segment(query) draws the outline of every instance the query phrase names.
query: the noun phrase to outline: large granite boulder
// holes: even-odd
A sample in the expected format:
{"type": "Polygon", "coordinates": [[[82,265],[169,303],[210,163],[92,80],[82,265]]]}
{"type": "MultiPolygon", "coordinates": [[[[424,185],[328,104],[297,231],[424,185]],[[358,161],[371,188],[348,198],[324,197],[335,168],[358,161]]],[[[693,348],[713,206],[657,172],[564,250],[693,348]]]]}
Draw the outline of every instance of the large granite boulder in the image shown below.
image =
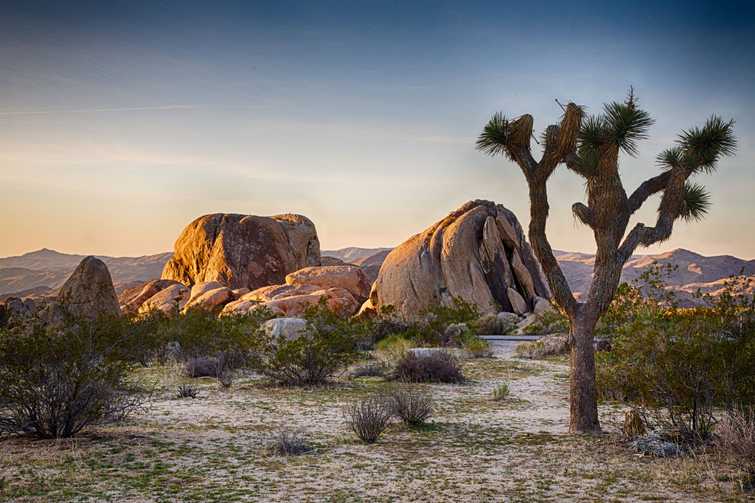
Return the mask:
{"type": "Polygon", "coordinates": [[[320,264],[320,247],[314,224],[305,216],[289,214],[268,217],[234,214],[211,214],[197,218],[184,229],[176,242],[173,256],[163,269],[162,278],[174,280],[189,285],[200,282],[217,281],[230,289],[247,288],[251,290],[267,285],[283,283],[286,275],[301,268],[320,264]]]}
{"type": "Polygon", "coordinates": [[[108,268],[105,263],[94,257],[90,256],[84,258],[61,288],[58,295],[58,300],[63,308],[71,315],[78,318],[94,319],[105,316],[117,316],[121,314],[117,297],[108,268]]]}
{"type": "Polygon", "coordinates": [[[493,314],[503,311],[523,314],[533,309],[536,297],[549,298],[550,293],[538,262],[524,236],[521,226],[513,213],[504,207],[489,201],[475,200],[467,203],[424,231],[412,237],[394,249],[387,255],[363,309],[375,310],[390,305],[404,318],[415,318],[434,305],[451,305],[455,297],[476,305],[482,314],[493,314]]]}

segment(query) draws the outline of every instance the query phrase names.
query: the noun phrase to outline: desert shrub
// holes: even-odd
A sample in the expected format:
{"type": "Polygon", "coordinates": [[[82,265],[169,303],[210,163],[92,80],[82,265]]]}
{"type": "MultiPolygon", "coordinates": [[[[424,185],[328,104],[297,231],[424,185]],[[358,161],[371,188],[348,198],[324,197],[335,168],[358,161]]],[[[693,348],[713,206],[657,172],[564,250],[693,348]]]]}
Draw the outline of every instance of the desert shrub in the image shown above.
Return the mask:
{"type": "Polygon", "coordinates": [[[386,364],[379,360],[372,360],[356,366],[351,370],[350,375],[352,378],[365,377],[383,377],[388,373],[388,368],[386,364]]]}
{"type": "Polygon", "coordinates": [[[536,341],[526,342],[521,343],[516,346],[514,352],[517,357],[528,359],[544,359],[548,357],[566,355],[569,351],[569,337],[566,335],[558,334],[556,335],[547,335],[536,341]]]}
{"type": "Polygon", "coordinates": [[[526,334],[548,334],[568,332],[569,330],[569,320],[560,310],[547,310],[537,315],[534,322],[526,326],[522,331],[526,334]]]}
{"type": "Polygon", "coordinates": [[[461,348],[474,358],[480,358],[489,357],[493,354],[489,343],[475,334],[468,330],[462,333],[455,341],[461,348]]]}
{"type": "Polygon", "coordinates": [[[431,346],[448,346],[451,342],[446,331],[450,325],[464,324],[470,326],[481,317],[475,304],[468,303],[459,298],[453,298],[451,305],[434,305],[424,313],[423,322],[412,325],[405,332],[405,336],[414,341],[416,345],[431,346]]]}
{"type": "Polygon", "coordinates": [[[755,407],[731,409],[724,419],[717,425],[716,432],[717,436],[716,443],[718,449],[736,465],[744,474],[743,487],[751,491],[755,485],[755,407]]]}
{"type": "Polygon", "coordinates": [[[70,320],[65,329],[55,330],[38,324],[21,327],[16,330],[0,332],[0,428],[0,432],[13,433],[25,432],[48,438],[70,437],[89,426],[120,420],[140,406],[147,397],[144,390],[129,381],[128,376],[133,364],[129,359],[134,355],[132,344],[121,320],[103,319],[94,322],[70,320]]]}
{"type": "Polygon", "coordinates": [[[395,366],[414,345],[411,340],[407,339],[403,334],[392,334],[377,343],[375,353],[378,360],[391,367],[395,366]]]}
{"type": "Polygon", "coordinates": [[[181,399],[186,398],[193,398],[191,399],[197,398],[198,394],[198,389],[194,386],[190,384],[182,384],[177,387],[176,397],[181,399]]]}
{"type": "Polygon", "coordinates": [[[419,356],[412,352],[406,353],[398,362],[394,371],[394,378],[399,381],[416,383],[425,382],[454,383],[460,383],[465,381],[461,368],[457,359],[447,351],[433,351],[429,353],[419,356]]]}
{"type": "Polygon", "coordinates": [[[292,456],[305,454],[314,451],[313,447],[302,437],[298,433],[289,431],[282,431],[275,436],[271,444],[270,449],[274,454],[281,456],[292,456]]]}
{"type": "Polygon", "coordinates": [[[752,299],[724,294],[705,307],[686,309],[674,307],[665,293],[662,298],[648,297],[634,299],[633,317],[614,323],[611,350],[596,354],[599,393],[604,398],[629,402],[642,409],[651,426],[659,427],[668,435],[683,443],[706,441],[710,439],[716,419],[714,413],[717,407],[731,408],[755,403],[755,375],[753,363],[755,359],[755,321],[752,299]]]}
{"type": "Polygon", "coordinates": [[[374,395],[365,399],[353,403],[346,408],[345,415],[350,427],[355,434],[364,442],[370,444],[376,442],[380,435],[384,432],[388,425],[393,414],[392,402],[383,395],[374,395]]]}
{"type": "Polygon", "coordinates": [[[219,357],[210,356],[189,357],[184,364],[184,372],[187,377],[195,378],[204,377],[216,377],[221,374],[222,374],[224,366],[222,355],[219,357]]]}
{"type": "Polygon", "coordinates": [[[352,323],[361,323],[364,336],[360,343],[360,349],[366,350],[375,347],[375,345],[390,335],[401,333],[407,330],[411,324],[404,321],[395,316],[393,306],[383,306],[377,316],[365,320],[357,321],[352,321],[352,323]]]}
{"type": "Polygon", "coordinates": [[[392,409],[394,415],[399,418],[406,424],[410,426],[420,426],[426,422],[432,415],[433,411],[433,399],[428,395],[418,391],[408,390],[397,388],[389,392],[388,396],[392,409]]]}
{"type": "Polygon", "coordinates": [[[342,319],[332,312],[322,303],[306,310],[307,327],[303,334],[294,339],[278,338],[258,330],[254,338],[254,366],[261,373],[278,383],[286,385],[321,385],[357,358],[357,344],[363,333],[360,327],[356,327],[347,320],[342,319]]]}
{"type": "Polygon", "coordinates": [[[194,377],[208,376],[218,378],[233,370],[250,365],[255,347],[253,334],[259,329],[263,322],[274,317],[273,313],[264,309],[254,310],[249,315],[227,316],[219,317],[203,310],[195,309],[176,317],[164,319],[158,328],[159,333],[156,337],[160,348],[174,348],[172,356],[184,364],[187,375],[194,377]]]}
{"type": "Polygon", "coordinates": [[[510,394],[510,388],[508,383],[504,382],[495,387],[492,393],[492,399],[495,401],[501,401],[507,398],[510,394]]]}

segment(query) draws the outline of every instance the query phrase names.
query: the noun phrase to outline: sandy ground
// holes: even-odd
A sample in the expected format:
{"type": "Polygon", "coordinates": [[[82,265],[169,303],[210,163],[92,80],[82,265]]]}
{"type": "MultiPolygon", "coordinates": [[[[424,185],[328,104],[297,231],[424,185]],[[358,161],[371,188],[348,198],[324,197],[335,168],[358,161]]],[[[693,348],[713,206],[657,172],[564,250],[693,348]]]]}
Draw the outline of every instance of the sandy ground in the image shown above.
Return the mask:
{"type": "Polygon", "coordinates": [[[462,385],[416,385],[435,399],[435,414],[428,425],[415,430],[394,422],[375,445],[359,443],[344,420],[344,406],[390,385],[380,378],[340,379],[328,388],[304,389],[270,387],[257,379],[241,379],[229,390],[221,390],[213,380],[200,380],[200,396],[196,399],[176,399],[172,374],[152,371],[144,377],[159,378],[164,390],[148,409],[117,426],[98,428],[75,439],[55,442],[16,437],[0,440],[0,501],[434,501],[745,501],[718,462],[706,456],[683,459],[654,459],[632,452],[619,437],[616,426],[622,410],[606,406],[600,411],[606,434],[586,437],[567,435],[568,367],[562,362],[534,362],[511,359],[511,346],[495,345],[495,357],[464,362],[464,370],[470,381],[462,385]],[[315,448],[307,455],[284,457],[273,454],[269,448],[275,435],[282,430],[296,431],[315,448]],[[493,401],[492,390],[504,381],[510,384],[511,395],[503,401],[493,401]]]}

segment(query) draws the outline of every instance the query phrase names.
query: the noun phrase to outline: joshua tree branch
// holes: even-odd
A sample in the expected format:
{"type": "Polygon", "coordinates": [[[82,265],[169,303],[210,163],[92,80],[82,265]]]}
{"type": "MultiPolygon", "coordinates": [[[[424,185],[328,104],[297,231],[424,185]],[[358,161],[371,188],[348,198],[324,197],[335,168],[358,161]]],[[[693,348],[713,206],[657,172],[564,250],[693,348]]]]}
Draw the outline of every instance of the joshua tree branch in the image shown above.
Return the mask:
{"type": "Polygon", "coordinates": [[[588,207],[582,203],[573,203],[572,208],[573,214],[584,224],[594,229],[595,224],[593,211],[588,207]]]}
{"type": "Polygon", "coordinates": [[[546,186],[546,181],[542,179],[529,181],[529,193],[531,205],[531,218],[529,228],[529,239],[535,253],[539,260],[556,302],[572,317],[576,316],[579,305],[576,301],[561,269],[554,255],[545,231],[549,208],[546,186]]]}
{"type": "Polygon", "coordinates": [[[631,214],[638,210],[650,196],[665,190],[671,177],[671,171],[666,171],[658,175],[651,178],[642,183],[631,195],[628,199],[628,209],[631,214]]]}
{"type": "Polygon", "coordinates": [[[552,125],[547,128],[545,134],[545,149],[538,170],[540,176],[546,179],[552,174],[558,164],[564,161],[567,156],[575,152],[583,113],[582,109],[574,103],[569,103],[566,107],[561,122],[558,126],[552,125]]]}
{"type": "MultiPolygon", "coordinates": [[[[671,236],[675,220],[681,215],[684,203],[684,193],[685,183],[691,172],[683,168],[675,168],[642,184],[643,185],[665,175],[666,181],[660,206],[658,212],[658,217],[654,227],[648,227],[641,223],[636,225],[625,238],[618,251],[620,259],[627,260],[632,255],[637,247],[641,245],[646,247],[665,240],[671,236]]],[[[645,199],[652,193],[647,188],[645,199]]],[[[632,198],[637,194],[636,190],[632,198]]],[[[643,196],[638,196],[638,200],[643,196]]]]}
{"type": "Polygon", "coordinates": [[[586,179],[594,175],[593,174],[592,171],[586,167],[580,158],[576,153],[572,152],[565,156],[564,161],[568,169],[578,174],[586,179]]]}

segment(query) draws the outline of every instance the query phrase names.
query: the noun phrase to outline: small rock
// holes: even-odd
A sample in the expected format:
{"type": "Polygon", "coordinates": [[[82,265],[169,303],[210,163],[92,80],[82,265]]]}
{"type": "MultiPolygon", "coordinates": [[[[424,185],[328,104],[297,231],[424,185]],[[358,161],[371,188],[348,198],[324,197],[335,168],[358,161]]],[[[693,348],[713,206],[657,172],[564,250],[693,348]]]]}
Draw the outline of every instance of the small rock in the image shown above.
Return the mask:
{"type": "Polygon", "coordinates": [[[525,315],[528,311],[528,306],[525,300],[520,293],[513,289],[510,286],[507,290],[507,295],[513,309],[516,314],[525,315]]]}
{"type": "Polygon", "coordinates": [[[658,457],[675,457],[683,455],[684,451],[680,446],[672,442],[663,439],[656,434],[650,434],[645,436],[641,437],[630,443],[633,448],[639,452],[658,457]]]}
{"type": "Polygon", "coordinates": [[[501,312],[496,315],[497,323],[501,334],[505,334],[509,332],[515,328],[519,322],[521,318],[517,314],[509,312],[501,312]]]}
{"type": "Polygon", "coordinates": [[[542,297],[535,296],[533,300],[533,312],[538,315],[548,312],[555,312],[556,310],[552,305],[550,301],[542,297]]]}
{"type": "Polygon", "coordinates": [[[470,329],[468,328],[466,323],[455,323],[447,326],[444,332],[444,336],[446,340],[450,340],[455,339],[461,336],[470,329]]]}
{"type": "Polygon", "coordinates": [[[305,319],[292,317],[285,318],[277,318],[266,321],[262,326],[263,331],[269,336],[273,338],[284,338],[287,340],[294,340],[306,333],[307,322],[305,319]]]}

